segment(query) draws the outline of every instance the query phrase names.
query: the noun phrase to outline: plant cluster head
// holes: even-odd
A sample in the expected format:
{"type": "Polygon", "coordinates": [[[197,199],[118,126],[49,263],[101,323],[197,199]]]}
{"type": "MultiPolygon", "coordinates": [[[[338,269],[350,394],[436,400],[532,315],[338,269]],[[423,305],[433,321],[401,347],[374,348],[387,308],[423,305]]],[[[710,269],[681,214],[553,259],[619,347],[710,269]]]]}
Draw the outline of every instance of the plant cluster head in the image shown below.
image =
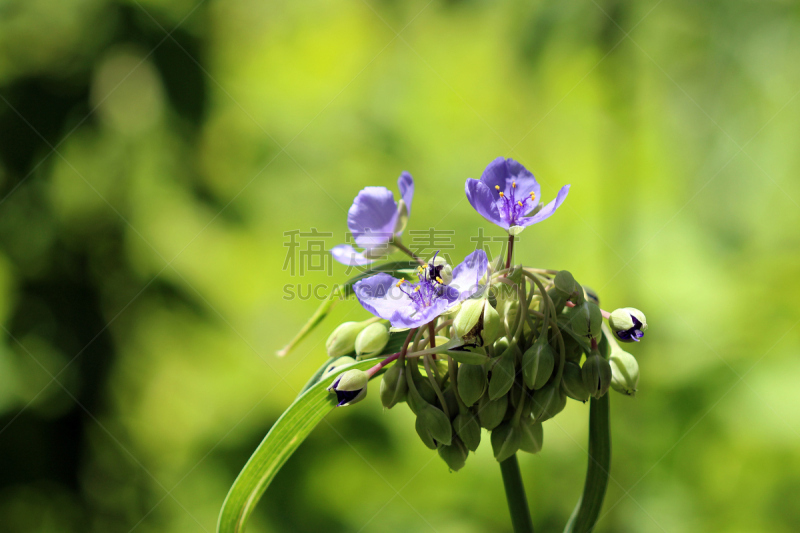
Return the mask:
{"type": "MultiPolygon", "coordinates": [[[[619,342],[639,342],[648,326],[643,312],[628,306],[609,313],[601,309],[598,296],[565,270],[547,270],[513,263],[513,238],[504,255],[491,265],[484,250],[471,251],[459,265],[450,265],[437,254],[429,258],[416,258],[399,239],[409,217],[414,181],[405,171],[398,182],[402,197],[399,203],[385,187],[367,187],[357,195],[346,221],[363,253],[346,244],[332,249],[335,259],[347,264],[365,264],[399,249],[419,262],[414,276],[386,270],[362,278],[352,288],[361,305],[375,317],[364,322],[346,322],[335,329],[326,345],[332,361],[325,374],[354,362],[348,355],[379,358],[370,370],[344,370],[329,387],[339,406],[351,405],[365,398],[369,379],[381,375],[380,400],[388,410],[404,402],[416,417],[415,430],[424,445],[436,451],[452,470],[459,470],[487,433],[496,460],[503,461],[519,451],[537,453],[543,446],[543,422],[557,416],[571,400],[582,402],[604,396],[610,389],[633,396],[638,388],[639,369],[635,357],[620,348],[619,342]],[[402,337],[402,344],[386,354],[390,337],[402,337]]],[[[553,215],[569,194],[569,184],[561,188],[555,199],[543,205],[539,185],[531,172],[513,159],[497,158],[487,166],[480,180],[468,179],[464,188],[470,204],[482,216],[515,237],[525,228],[553,215]]]]}

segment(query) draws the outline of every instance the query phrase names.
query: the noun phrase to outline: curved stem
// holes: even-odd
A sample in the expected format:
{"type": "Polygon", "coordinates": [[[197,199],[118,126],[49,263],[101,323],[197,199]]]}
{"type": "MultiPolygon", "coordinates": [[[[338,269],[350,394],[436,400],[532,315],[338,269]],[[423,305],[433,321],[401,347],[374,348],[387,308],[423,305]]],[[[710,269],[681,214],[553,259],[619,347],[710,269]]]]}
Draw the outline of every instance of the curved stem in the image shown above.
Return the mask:
{"type": "Polygon", "coordinates": [[[516,454],[515,454],[500,463],[500,467],[512,522],[514,533],[533,533],[534,531],[529,509],[516,454]]]}
{"type": "Polygon", "coordinates": [[[415,260],[422,266],[426,265],[424,261],[412,251],[403,244],[399,237],[395,237],[392,241],[391,244],[397,248],[401,251],[405,253],[415,260]]]}

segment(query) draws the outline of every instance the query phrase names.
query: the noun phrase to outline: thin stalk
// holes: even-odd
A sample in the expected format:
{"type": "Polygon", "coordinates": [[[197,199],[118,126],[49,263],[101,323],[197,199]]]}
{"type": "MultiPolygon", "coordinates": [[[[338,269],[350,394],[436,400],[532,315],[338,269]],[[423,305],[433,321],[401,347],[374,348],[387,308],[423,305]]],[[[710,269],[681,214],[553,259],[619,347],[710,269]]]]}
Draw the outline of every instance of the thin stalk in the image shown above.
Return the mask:
{"type": "Polygon", "coordinates": [[[514,533],[533,533],[534,531],[520,470],[516,454],[515,454],[500,463],[501,472],[512,522],[514,533]]]}
{"type": "Polygon", "coordinates": [[[508,248],[506,261],[505,266],[506,269],[510,268],[510,267],[512,260],[514,237],[513,235],[509,234],[508,248]]]}
{"type": "Polygon", "coordinates": [[[425,264],[424,260],[418,256],[412,251],[403,244],[399,237],[395,237],[391,243],[391,244],[397,248],[401,251],[405,253],[415,260],[422,266],[426,265],[425,264]]]}

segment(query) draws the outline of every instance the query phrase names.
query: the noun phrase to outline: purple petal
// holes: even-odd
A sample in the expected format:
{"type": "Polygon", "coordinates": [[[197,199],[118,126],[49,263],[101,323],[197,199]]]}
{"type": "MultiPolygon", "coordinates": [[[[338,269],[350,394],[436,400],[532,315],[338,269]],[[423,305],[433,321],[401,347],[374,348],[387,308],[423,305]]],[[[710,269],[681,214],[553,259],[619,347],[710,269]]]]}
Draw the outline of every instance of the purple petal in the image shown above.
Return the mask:
{"type": "Polygon", "coordinates": [[[359,301],[363,307],[373,314],[387,320],[391,320],[393,315],[399,310],[412,305],[411,299],[396,286],[399,280],[385,273],[380,273],[359,281],[354,286],[354,291],[359,301]]]}
{"type": "Polygon", "coordinates": [[[403,171],[398,179],[398,187],[402,198],[407,208],[408,215],[410,216],[412,200],[414,193],[414,182],[411,174],[406,171],[403,171]]]}
{"type": "Polygon", "coordinates": [[[476,250],[467,256],[464,261],[453,269],[453,278],[449,286],[455,289],[459,292],[458,301],[468,298],[480,290],[482,287],[479,282],[486,272],[488,267],[488,260],[484,250],[476,250]]]}
{"type": "Polygon", "coordinates": [[[570,184],[564,186],[560,189],[556,198],[545,206],[536,214],[530,217],[521,217],[518,221],[518,225],[523,226],[528,226],[542,221],[550,217],[558,208],[562,204],[566,198],[570,188],[570,184]]]}
{"type": "Polygon", "coordinates": [[[479,180],[468,178],[465,185],[465,191],[468,199],[473,208],[482,216],[489,221],[505,229],[509,229],[509,224],[502,219],[494,198],[488,186],[479,180]]]}
{"type": "Polygon", "coordinates": [[[331,254],[336,261],[345,265],[352,266],[361,266],[373,262],[373,260],[366,257],[352,246],[348,244],[342,244],[334,247],[330,250],[331,254]]]}
{"type": "Polygon", "coordinates": [[[426,324],[443,313],[456,302],[444,297],[435,300],[431,306],[418,308],[412,304],[397,310],[389,320],[394,327],[412,328],[421,326],[426,324]]]}
{"type": "Polygon", "coordinates": [[[391,192],[384,187],[365,187],[356,197],[348,212],[348,227],[353,234],[356,242],[359,246],[367,250],[387,243],[391,238],[395,227],[397,216],[397,204],[391,192]]]}
{"type": "Polygon", "coordinates": [[[540,194],[540,187],[533,174],[517,161],[498,157],[487,166],[480,179],[491,191],[495,200],[499,201],[498,191],[502,191],[510,198],[521,199],[529,196],[532,191],[538,199],[540,194]],[[517,187],[512,187],[515,182],[517,187]]]}

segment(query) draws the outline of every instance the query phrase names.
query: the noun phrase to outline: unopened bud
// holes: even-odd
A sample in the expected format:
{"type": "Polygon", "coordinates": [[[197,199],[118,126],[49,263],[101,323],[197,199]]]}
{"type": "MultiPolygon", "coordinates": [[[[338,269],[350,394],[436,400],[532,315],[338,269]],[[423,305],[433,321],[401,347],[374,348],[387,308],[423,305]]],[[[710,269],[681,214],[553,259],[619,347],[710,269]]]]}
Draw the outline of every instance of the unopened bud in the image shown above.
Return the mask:
{"type": "Polygon", "coordinates": [[[612,351],[609,361],[612,373],[611,386],[614,390],[627,395],[633,396],[637,390],[639,377],[639,369],[638,364],[634,356],[629,353],[619,349],[612,351]]]}
{"type": "Polygon", "coordinates": [[[358,335],[367,325],[363,322],[351,322],[341,323],[330,335],[326,342],[326,349],[329,357],[339,357],[354,351],[355,347],[355,340],[358,335]]]}
{"type": "Polygon", "coordinates": [[[536,422],[530,417],[525,417],[520,422],[519,428],[520,432],[520,449],[528,453],[534,454],[539,452],[541,450],[543,443],[543,428],[541,422],[536,422]]]}
{"type": "Polygon", "coordinates": [[[481,427],[491,430],[498,426],[502,421],[505,415],[508,405],[508,396],[503,396],[495,400],[490,400],[487,394],[481,397],[478,406],[478,416],[481,427]]]}
{"type": "Polygon", "coordinates": [[[464,443],[457,437],[454,437],[450,445],[440,445],[437,451],[439,455],[445,462],[452,471],[458,471],[464,466],[468,456],[468,450],[464,443]]]}
{"type": "Polygon", "coordinates": [[[453,428],[458,436],[467,448],[471,451],[476,451],[480,443],[481,435],[480,426],[472,413],[468,412],[458,414],[453,422],[453,428]]]}
{"type": "Polygon", "coordinates": [[[417,417],[415,424],[415,429],[425,445],[432,449],[436,449],[439,444],[450,445],[452,441],[452,430],[450,421],[443,411],[428,403],[420,412],[417,417]]]}
{"type": "Polygon", "coordinates": [[[484,307],[483,318],[483,330],[481,334],[483,341],[483,345],[491,345],[497,339],[500,329],[500,316],[496,309],[490,305],[487,301],[484,307]]]}
{"type": "Polygon", "coordinates": [[[575,290],[577,283],[572,275],[569,271],[563,270],[557,273],[554,278],[554,287],[561,293],[569,297],[575,290]]]}
{"type": "Polygon", "coordinates": [[[408,389],[404,365],[394,363],[383,375],[380,387],[380,398],[382,403],[385,408],[390,409],[396,404],[405,400],[408,389]]]}
{"type": "Polygon", "coordinates": [[[452,330],[459,338],[469,342],[477,338],[481,328],[479,323],[483,313],[483,310],[486,300],[482,298],[471,298],[462,302],[461,308],[453,321],[452,330]]]}
{"type": "Polygon", "coordinates": [[[619,340],[623,342],[638,342],[643,336],[648,327],[645,315],[637,309],[629,307],[617,309],[612,312],[608,320],[611,329],[619,340]]]}
{"type": "Polygon", "coordinates": [[[390,335],[387,327],[380,323],[373,323],[368,326],[359,333],[355,340],[355,349],[356,353],[359,358],[367,358],[379,355],[388,343],[390,335]]]}
{"type": "Polygon", "coordinates": [[[491,433],[491,440],[494,456],[497,461],[501,462],[507,459],[513,455],[519,450],[521,442],[521,432],[519,427],[510,422],[505,422],[494,429],[491,433]]]}
{"type": "Polygon", "coordinates": [[[362,400],[366,396],[369,377],[364,371],[356,369],[345,371],[342,375],[338,376],[328,390],[336,393],[338,402],[336,406],[345,406],[350,405],[362,400]]]}
{"type": "Polygon", "coordinates": [[[572,361],[566,361],[564,367],[562,375],[562,388],[567,396],[576,400],[583,402],[587,401],[590,396],[582,380],[581,369],[579,365],[572,361]]]}
{"type": "Polygon", "coordinates": [[[581,370],[582,380],[586,389],[590,395],[596,398],[600,398],[607,392],[611,382],[611,368],[609,362],[603,357],[598,352],[590,356],[585,361],[581,370]]]}
{"type": "Polygon", "coordinates": [[[532,416],[536,422],[542,422],[551,418],[558,414],[566,406],[566,397],[559,384],[552,381],[534,393],[532,401],[532,416]]]}
{"type": "Polygon", "coordinates": [[[506,349],[499,358],[494,358],[488,362],[490,374],[488,392],[490,400],[495,400],[507,394],[514,382],[516,371],[516,362],[519,349],[515,344],[506,349]]]}
{"type": "Polygon", "coordinates": [[[537,390],[543,387],[552,374],[555,362],[555,353],[543,334],[523,355],[522,364],[522,368],[524,380],[527,387],[532,390],[537,390]]]}
{"type": "Polygon", "coordinates": [[[466,406],[469,407],[475,404],[483,395],[486,389],[487,383],[486,374],[483,365],[461,364],[458,369],[457,382],[459,395],[466,406]]]}
{"type": "Polygon", "coordinates": [[[600,334],[602,323],[602,314],[597,304],[590,301],[584,301],[583,303],[571,308],[567,314],[569,325],[576,334],[583,337],[596,336],[600,334]]]}

